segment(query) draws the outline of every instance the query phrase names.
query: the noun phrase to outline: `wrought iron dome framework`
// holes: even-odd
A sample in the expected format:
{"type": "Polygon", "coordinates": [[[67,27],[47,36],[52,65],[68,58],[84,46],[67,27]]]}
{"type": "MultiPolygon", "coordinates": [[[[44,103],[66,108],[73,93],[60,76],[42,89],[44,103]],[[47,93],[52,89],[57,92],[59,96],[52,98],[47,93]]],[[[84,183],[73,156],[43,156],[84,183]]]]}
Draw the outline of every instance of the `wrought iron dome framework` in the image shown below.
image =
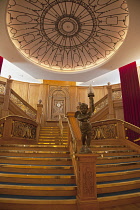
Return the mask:
{"type": "Polygon", "coordinates": [[[123,42],[127,34],[129,18],[127,4],[125,0],[21,0],[10,0],[7,9],[7,19],[6,19],[9,36],[19,52],[32,62],[46,69],[63,72],[76,72],[97,67],[102,64],[113,55],[123,42]]]}

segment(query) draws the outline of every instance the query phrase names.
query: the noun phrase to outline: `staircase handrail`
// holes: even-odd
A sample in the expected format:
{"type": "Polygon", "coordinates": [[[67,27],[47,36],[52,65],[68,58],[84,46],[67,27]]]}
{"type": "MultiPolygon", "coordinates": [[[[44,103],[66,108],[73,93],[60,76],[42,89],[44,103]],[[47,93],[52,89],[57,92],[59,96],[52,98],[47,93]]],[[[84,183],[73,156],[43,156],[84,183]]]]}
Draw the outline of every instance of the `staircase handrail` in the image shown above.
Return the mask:
{"type": "Polygon", "coordinates": [[[12,89],[11,90],[11,95],[10,99],[19,107],[30,117],[35,120],[36,118],[37,110],[34,108],[29,104],[22,98],[12,89]]]}
{"type": "Polygon", "coordinates": [[[74,116],[75,116],[75,112],[68,112],[67,114],[69,129],[70,127],[71,138],[72,136],[70,144],[71,146],[71,154],[73,154],[77,153],[78,150],[81,146],[81,132],[79,126],[79,124],[77,120],[74,116]]]}
{"type": "MultiPolygon", "coordinates": [[[[105,96],[95,103],[95,111],[94,112],[95,114],[102,109],[107,105],[108,105],[108,94],[105,95],[105,96]]],[[[112,100],[118,100],[122,99],[121,88],[116,88],[112,89],[112,100]]]]}
{"type": "Polygon", "coordinates": [[[64,126],[63,128],[62,116],[60,115],[59,115],[59,123],[58,123],[60,131],[61,138],[61,142],[63,145],[63,130],[64,126]]]}
{"type": "Polygon", "coordinates": [[[95,103],[95,109],[94,113],[96,113],[106,106],[108,103],[107,98],[108,94],[105,95],[105,96],[95,103]]]}
{"type": "Polygon", "coordinates": [[[0,119],[0,137],[4,140],[20,140],[24,140],[25,143],[25,140],[33,140],[37,141],[37,133],[38,123],[35,122],[35,121],[28,118],[23,117],[15,115],[10,115],[6,117],[0,119]]]}

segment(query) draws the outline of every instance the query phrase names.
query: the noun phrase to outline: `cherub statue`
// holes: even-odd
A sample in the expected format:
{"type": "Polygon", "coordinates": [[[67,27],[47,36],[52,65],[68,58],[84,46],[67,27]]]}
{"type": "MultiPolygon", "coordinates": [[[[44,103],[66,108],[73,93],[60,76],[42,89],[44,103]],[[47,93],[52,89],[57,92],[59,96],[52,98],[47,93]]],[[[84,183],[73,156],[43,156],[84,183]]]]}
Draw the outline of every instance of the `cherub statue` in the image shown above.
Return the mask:
{"type": "Polygon", "coordinates": [[[90,108],[88,108],[88,105],[84,103],[80,103],[79,105],[79,109],[76,113],[75,111],[75,117],[77,118],[80,123],[80,128],[82,136],[82,147],[80,151],[80,153],[91,153],[93,152],[89,149],[92,135],[92,129],[91,124],[89,120],[91,116],[94,111],[95,108],[94,107],[93,98],[94,94],[88,94],[88,96],[90,100],[90,108]]]}

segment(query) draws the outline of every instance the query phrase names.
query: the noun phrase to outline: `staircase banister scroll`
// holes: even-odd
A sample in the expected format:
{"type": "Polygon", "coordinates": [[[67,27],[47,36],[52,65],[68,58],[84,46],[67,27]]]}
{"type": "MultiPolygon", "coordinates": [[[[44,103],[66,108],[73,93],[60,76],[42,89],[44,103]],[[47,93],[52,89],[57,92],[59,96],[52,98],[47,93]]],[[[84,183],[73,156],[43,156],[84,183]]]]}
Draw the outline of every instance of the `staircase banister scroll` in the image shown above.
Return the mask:
{"type": "Polygon", "coordinates": [[[5,87],[6,83],[7,82],[2,81],[0,81],[0,85],[4,85],[5,87]]]}
{"type": "Polygon", "coordinates": [[[11,93],[16,97],[25,105],[34,112],[37,113],[37,110],[34,108],[29,104],[22,98],[12,89],[11,88],[11,93]]]}
{"type": "MultiPolygon", "coordinates": [[[[115,136],[116,134],[116,138],[121,139],[125,139],[126,137],[126,133],[124,132],[128,129],[129,129],[139,134],[140,134],[140,128],[134,125],[122,120],[118,119],[107,119],[109,120],[104,120],[100,121],[92,122],[92,128],[96,128],[95,127],[98,128],[102,126],[113,125],[117,128],[114,129],[116,133],[115,136]]],[[[103,130],[99,129],[98,130],[96,129],[97,131],[101,130],[100,131],[103,132],[103,130]]],[[[104,136],[103,133],[102,134],[102,137],[105,138],[105,134],[104,136]]],[[[105,131],[105,128],[104,129],[105,131]]],[[[95,136],[95,133],[94,134],[95,136]]]]}
{"type": "Polygon", "coordinates": [[[105,96],[95,103],[95,107],[96,107],[100,104],[106,99],[107,99],[107,95],[109,94],[106,94],[105,96]]]}
{"type": "Polygon", "coordinates": [[[13,90],[11,88],[11,95],[10,99],[18,106],[28,115],[33,119],[35,120],[36,118],[37,112],[38,111],[29,104],[22,98],[13,90]]]}
{"type": "Polygon", "coordinates": [[[37,141],[37,133],[38,123],[37,123],[33,120],[19,116],[16,115],[12,116],[12,115],[0,119],[0,138],[1,136],[2,140],[11,141],[12,144],[12,140],[17,142],[18,143],[22,141],[24,143],[29,140],[29,141],[33,140],[37,141]]]}

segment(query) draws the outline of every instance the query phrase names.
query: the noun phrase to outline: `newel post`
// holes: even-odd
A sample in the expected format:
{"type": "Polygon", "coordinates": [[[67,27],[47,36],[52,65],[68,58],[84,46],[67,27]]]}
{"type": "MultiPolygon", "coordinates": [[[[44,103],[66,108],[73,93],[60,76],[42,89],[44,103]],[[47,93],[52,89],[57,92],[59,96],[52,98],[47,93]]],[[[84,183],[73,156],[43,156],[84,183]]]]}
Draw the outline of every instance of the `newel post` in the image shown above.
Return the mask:
{"type": "Polygon", "coordinates": [[[118,121],[117,124],[117,135],[118,139],[123,139],[124,140],[126,138],[125,129],[124,123],[122,121],[118,121]]]}
{"type": "Polygon", "coordinates": [[[37,110],[36,121],[38,124],[36,134],[36,141],[38,141],[40,132],[40,129],[42,117],[42,113],[43,107],[42,100],[39,100],[39,103],[37,105],[37,110]]]}
{"type": "Polygon", "coordinates": [[[37,109],[36,122],[40,124],[41,124],[42,114],[43,107],[42,100],[39,100],[39,103],[37,105],[37,109]]]}
{"type": "Polygon", "coordinates": [[[5,89],[4,101],[2,109],[2,117],[8,116],[9,114],[9,103],[11,92],[11,88],[13,80],[9,79],[12,77],[10,75],[8,80],[7,78],[7,81],[5,89]]]}
{"type": "Polygon", "coordinates": [[[108,81],[107,92],[108,90],[108,101],[109,113],[108,118],[111,119],[115,118],[114,111],[113,102],[112,91],[112,87],[108,81]]]}
{"type": "Polygon", "coordinates": [[[6,117],[5,120],[3,134],[3,139],[5,140],[9,140],[10,137],[11,139],[12,131],[12,123],[13,121],[11,117],[6,117]]]}
{"type": "Polygon", "coordinates": [[[77,185],[78,189],[77,200],[78,210],[99,210],[99,204],[97,200],[97,196],[96,177],[96,159],[98,155],[93,154],[89,153],[91,154],[78,154],[76,155],[77,161],[77,165],[78,181],[77,185]]]}

